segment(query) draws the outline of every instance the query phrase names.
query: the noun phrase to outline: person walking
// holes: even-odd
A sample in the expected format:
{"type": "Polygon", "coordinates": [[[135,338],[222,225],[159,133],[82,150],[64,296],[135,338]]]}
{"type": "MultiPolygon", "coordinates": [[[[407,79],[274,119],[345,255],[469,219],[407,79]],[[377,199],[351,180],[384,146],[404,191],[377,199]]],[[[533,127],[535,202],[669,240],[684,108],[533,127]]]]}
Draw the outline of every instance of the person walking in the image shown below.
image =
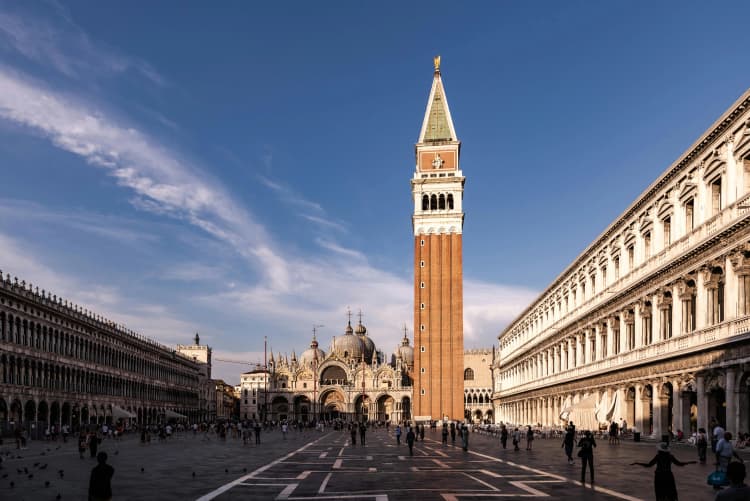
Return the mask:
{"type": "Polygon", "coordinates": [[[349,427],[350,434],[351,440],[351,444],[352,446],[356,446],[356,442],[357,430],[358,428],[356,423],[352,422],[349,427]]]}
{"type": "Polygon", "coordinates": [[[283,439],[286,440],[287,436],[288,429],[288,425],[285,421],[281,426],[281,430],[283,439]]]}
{"type": "Polygon", "coordinates": [[[90,453],[91,458],[97,458],[97,451],[99,443],[99,439],[95,431],[92,431],[89,435],[88,441],[88,445],[90,453]]]}
{"type": "Polygon", "coordinates": [[[517,427],[514,430],[512,437],[512,442],[514,446],[514,451],[520,451],[519,445],[521,437],[521,434],[517,427]]]}
{"type": "Polygon", "coordinates": [[[699,462],[704,465],[706,462],[707,449],[708,445],[708,440],[705,428],[699,428],[698,432],[696,436],[696,445],[698,454],[699,462]]]}
{"type": "Polygon", "coordinates": [[[572,455],[573,448],[577,441],[575,439],[575,431],[571,428],[567,428],[563,440],[561,447],[564,447],[567,458],[569,464],[574,464],[574,461],[572,455]]]}
{"type": "Polygon", "coordinates": [[[114,468],[107,464],[108,455],[104,452],[99,452],[96,457],[98,464],[92,469],[89,482],[88,497],[89,501],[110,501],[112,497],[111,480],[114,474],[114,468]]]}
{"type": "Polygon", "coordinates": [[[717,442],[715,450],[716,455],[719,468],[720,471],[727,472],[727,468],[733,456],[734,457],[744,464],[744,461],[736,452],[731,441],[733,435],[729,432],[725,432],[722,438],[717,442]]]}
{"type": "Polygon", "coordinates": [[[402,432],[400,425],[397,425],[395,429],[395,434],[397,442],[397,445],[400,445],[400,441],[402,432]]]}
{"type": "Polygon", "coordinates": [[[587,465],[588,464],[590,475],[590,483],[594,485],[594,473],[593,454],[593,450],[596,446],[595,439],[590,431],[585,431],[584,436],[578,443],[579,450],[578,455],[582,460],[581,479],[581,483],[585,485],[585,476],[587,465]]]}
{"type": "Polygon", "coordinates": [[[500,437],[500,441],[503,449],[506,449],[507,445],[508,435],[508,431],[505,425],[502,425],[501,430],[500,437]]]}
{"type": "Polygon", "coordinates": [[[681,462],[672,455],[667,442],[661,442],[657,448],[657,455],[648,463],[634,462],[630,465],[639,465],[647,468],[656,465],[654,477],[654,485],[655,499],[658,501],[678,501],[678,495],[674,476],[671,470],[671,465],[674,464],[681,467],[687,465],[696,463],[696,461],[681,462]]]}
{"type": "Polygon", "coordinates": [[[526,450],[528,451],[532,450],[532,445],[534,438],[534,433],[530,424],[527,428],[526,435],[526,450]]]}
{"type": "Polygon", "coordinates": [[[413,456],[413,448],[416,436],[412,428],[408,426],[407,430],[406,439],[409,450],[410,456],[413,456]]]}
{"type": "Polygon", "coordinates": [[[361,446],[365,446],[366,444],[366,436],[367,428],[365,424],[366,423],[360,423],[359,427],[360,441],[361,446]]]}
{"type": "Polygon", "coordinates": [[[420,424],[422,425],[419,425],[419,429],[420,441],[424,441],[425,429],[424,424],[420,424]]]}
{"type": "Polygon", "coordinates": [[[725,432],[724,428],[721,426],[715,418],[711,418],[711,427],[712,431],[711,440],[711,448],[712,452],[716,453],[717,444],[724,436],[725,432]]]}
{"type": "Polygon", "coordinates": [[[453,422],[451,422],[450,425],[450,434],[453,447],[454,445],[455,447],[456,433],[456,424],[453,422]]]}
{"type": "Polygon", "coordinates": [[[464,423],[461,428],[461,434],[462,448],[465,452],[468,451],[469,437],[469,431],[467,425],[464,423]]]}
{"type": "Polygon", "coordinates": [[[78,442],[78,448],[80,460],[81,459],[85,458],[84,457],[85,452],[87,448],[87,437],[86,433],[82,430],[79,435],[78,442]]]}
{"type": "Polygon", "coordinates": [[[730,483],[728,488],[716,494],[715,501],[745,501],[750,499],[750,488],[744,482],[746,475],[746,469],[744,463],[732,462],[728,465],[727,472],[727,477],[730,483]]]}
{"type": "Polygon", "coordinates": [[[254,425],[254,427],[255,443],[259,445],[261,443],[260,436],[261,430],[261,426],[260,422],[256,421],[254,425]]]}
{"type": "Polygon", "coordinates": [[[442,426],[442,430],[441,434],[442,438],[442,445],[447,446],[448,436],[449,432],[448,431],[448,426],[447,422],[444,422],[442,426]]]}

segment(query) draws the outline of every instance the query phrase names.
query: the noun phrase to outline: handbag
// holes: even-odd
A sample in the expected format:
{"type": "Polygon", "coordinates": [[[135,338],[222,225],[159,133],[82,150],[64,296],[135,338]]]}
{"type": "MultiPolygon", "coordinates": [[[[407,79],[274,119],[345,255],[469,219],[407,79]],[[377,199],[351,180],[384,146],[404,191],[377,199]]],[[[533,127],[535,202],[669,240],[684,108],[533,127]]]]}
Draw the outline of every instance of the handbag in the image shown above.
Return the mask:
{"type": "Polygon", "coordinates": [[[708,475],[707,480],[707,485],[718,486],[723,486],[730,485],[725,472],[717,470],[708,475]]]}

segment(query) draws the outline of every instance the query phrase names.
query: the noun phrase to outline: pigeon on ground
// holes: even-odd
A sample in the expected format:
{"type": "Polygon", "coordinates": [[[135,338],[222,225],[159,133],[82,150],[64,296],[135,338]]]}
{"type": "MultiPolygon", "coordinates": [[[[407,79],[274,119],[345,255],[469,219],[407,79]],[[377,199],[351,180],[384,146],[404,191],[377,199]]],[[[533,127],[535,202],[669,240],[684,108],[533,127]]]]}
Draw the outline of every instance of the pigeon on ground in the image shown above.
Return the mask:
{"type": "Polygon", "coordinates": [[[229,473],[228,469],[225,469],[225,473],[229,473]]]}
{"type": "Polygon", "coordinates": [[[10,486],[12,489],[15,485],[13,481],[10,482],[10,486]]]}
{"type": "Polygon", "coordinates": [[[58,493],[56,497],[56,500],[60,501],[59,500],[61,499],[61,495],[58,493]]]}
{"type": "Polygon", "coordinates": [[[142,472],[140,473],[144,473],[145,469],[142,467],[140,471],[142,472]]]}
{"type": "Polygon", "coordinates": [[[6,474],[4,474],[3,473],[2,478],[7,478],[8,476],[7,472],[6,474]]]}
{"type": "Polygon", "coordinates": [[[23,468],[25,474],[28,474],[28,468],[26,467],[23,468]]]}
{"type": "Polygon", "coordinates": [[[192,472],[192,476],[194,479],[196,475],[195,472],[192,472]]]}
{"type": "Polygon", "coordinates": [[[28,477],[28,479],[33,479],[34,475],[33,474],[29,474],[28,477]]]}
{"type": "Polygon", "coordinates": [[[41,470],[45,470],[47,468],[48,464],[46,463],[38,468],[41,470]]]}
{"type": "Polygon", "coordinates": [[[33,464],[34,467],[38,467],[40,463],[38,462],[33,464]]]}
{"type": "Polygon", "coordinates": [[[50,482],[49,481],[45,481],[45,488],[48,488],[50,486],[50,482]]]}
{"type": "Polygon", "coordinates": [[[19,469],[17,469],[17,473],[19,474],[23,473],[23,470],[19,469]]]}

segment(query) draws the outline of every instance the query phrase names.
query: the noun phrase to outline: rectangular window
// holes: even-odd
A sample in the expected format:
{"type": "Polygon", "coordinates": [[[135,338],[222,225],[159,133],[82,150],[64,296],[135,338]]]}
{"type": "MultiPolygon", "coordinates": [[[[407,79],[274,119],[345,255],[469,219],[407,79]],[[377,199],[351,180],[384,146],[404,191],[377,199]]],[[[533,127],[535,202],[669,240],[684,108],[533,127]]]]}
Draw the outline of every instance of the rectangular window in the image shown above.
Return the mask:
{"type": "Polygon", "coordinates": [[[425,308],[425,303],[421,303],[420,305],[420,309],[424,310],[425,308]]]}
{"type": "Polygon", "coordinates": [[[686,233],[693,231],[694,227],[694,199],[691,199],[685,203],[685,223],[686,233]]]}
{"type": "Polygon", "coordinates": [[[425,245],[425,241],[426,240],[422,239],[420,241],[420,246],[424,247],[423,246],[425,245]]]}
{"type": "Polygon", "coordinates": [[[606,288],[607,284],[607,268],[608,267],[604,266],[602,268],[602,286],[606,288]]]}
{"type": "Polygon", "coordinates": [[[665,248],[671,245],[671,217],[668,217],[663,220],[663,234],[664,246],[665,248]]]}
{"type": "Polygon", "coordinates": [[[425,346],[421,346],[420,348],[420,352],[424,353],[426,350],[425,346]]]}
{"type": "Polygon", "coordinates": [[[719,213],[721,209],[721,176],[718,179],[711,183],[710,187],[711,195],[711,205],[712,209],[711,216],[715,215],[719,213]]]}
{"type": "Polygon", "coordinates": [[[426,394],[425,389],[421,389],[420,392],[421,395],[425,395],[426,394]]]}
{"type": "Polygon", "coordinates": [[[424,282],[420,282],[420,288],[423,289],[425,288],[425,284],[424,282]]]}
{"type": "Polygon", "coordinates": [[[426,371],[426,370],[423,366],[421,369],[420,367],[420,372],[423,373],[427,372],[426,371]]]}
{"type": "Polygon", "coordinates": [[[423,267],[425,266],[425,264],[424,260],[421,260],[420,263],[420,267],[424,268],[423,267]]]}
{"type": "Polygon", "coordinates": [[[650,232],[646,232],[643,236],[644,242],[644,260],[648,259],[651,255],[651,236],[650,232]]]}
{"type": "Polygon", "coordinates": [[[628,264],[628,270],[629,272],[633,270],[634,268],[634,246],[632,245],[627,248],[628,264]]]}
{"type": "Polygon", "coordinates": [[[619,256],[617,256],[613,259],[614,271],[614,278],[615,280],[619,280],[620,276],[620,260],[619,256]]]}

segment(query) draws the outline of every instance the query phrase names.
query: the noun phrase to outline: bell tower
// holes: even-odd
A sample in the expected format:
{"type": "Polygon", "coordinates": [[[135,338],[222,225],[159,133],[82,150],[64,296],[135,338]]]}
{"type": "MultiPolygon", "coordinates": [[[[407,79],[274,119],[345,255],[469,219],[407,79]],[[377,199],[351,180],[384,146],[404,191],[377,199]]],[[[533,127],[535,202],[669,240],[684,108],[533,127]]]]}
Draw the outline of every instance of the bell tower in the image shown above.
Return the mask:
{"type": "Polygon", "coordinates": [[[464,218],[462,203],[465,179],[459,166],[460,143],[456,135],[441,77],[440,56],[434,58],[433,80],[421,130],[416,147],[416,168],[411,181],[414,210],[412,219],[414,238],[414,342],[413,403],[415,419],[445,419],[464,420],[463,345],[462,230],[464,218]]]}

